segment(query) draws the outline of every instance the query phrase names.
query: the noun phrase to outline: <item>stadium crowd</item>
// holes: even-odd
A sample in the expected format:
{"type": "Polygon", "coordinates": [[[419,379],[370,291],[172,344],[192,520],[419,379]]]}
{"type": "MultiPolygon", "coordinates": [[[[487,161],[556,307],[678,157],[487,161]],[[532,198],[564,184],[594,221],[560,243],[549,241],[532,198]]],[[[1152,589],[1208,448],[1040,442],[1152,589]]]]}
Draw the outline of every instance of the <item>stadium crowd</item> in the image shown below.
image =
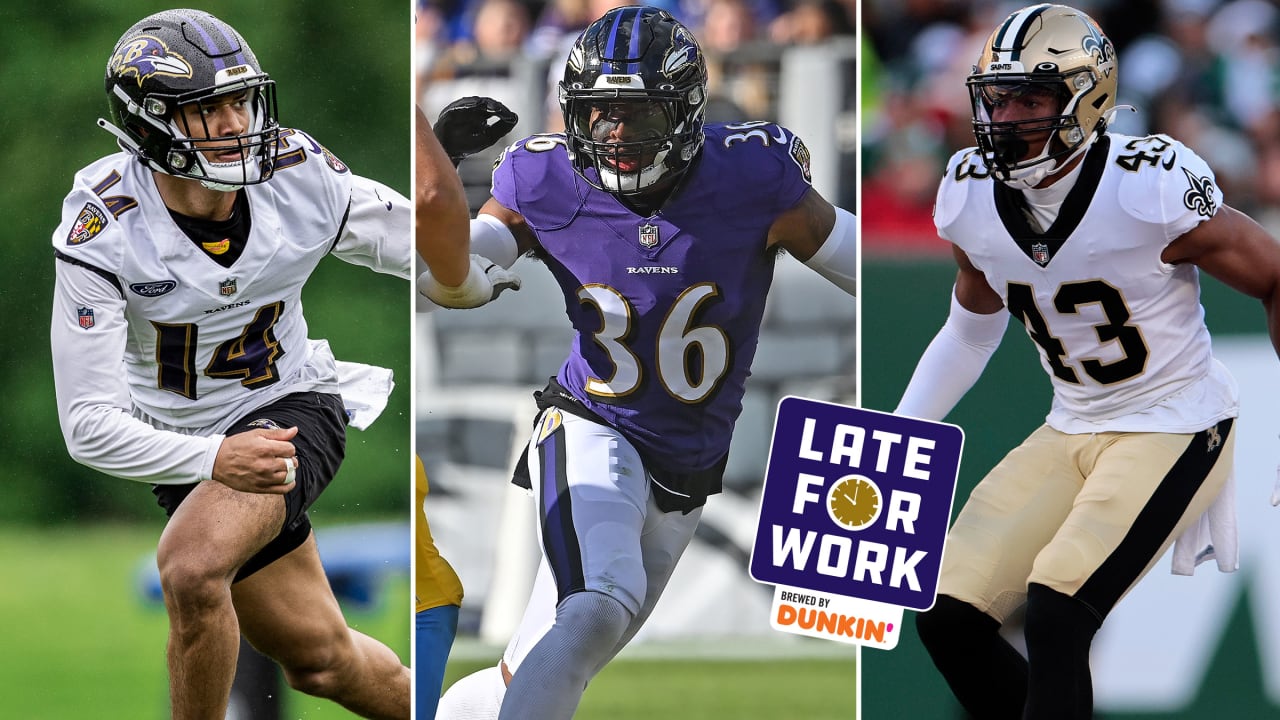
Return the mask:
{"type": "MultiPolygon", "coordinates": [[[[1114,127],[1121,133],[1140,135],[1165,133],[1180,139],[1208,161],[1231,204],[1252,215],[1275,235],[1280,233],[1280,76],[1277,71],[1280,48],[1280,9],[1266,0],[1091,0],[1074,4],[1094,16],[1117,47],[1122,75],[1118,103],[1134,109],[1118,114],[1114,127]]],[[[992,25],[1024,2],[940,0],[865,0],[863,7],[863,206],[876,209],[863,214],[864,243],[872,250],[946,249],[934,234],[931,211],[940,171],[952,151],[974,145],[965,80],[992,25]]]]}
{"type": "MultiPolygon", "coordinates": [[[[570,45],[585,26],[614,7],[639,3],[608,0],[430,0],[419,3],[416,27],[416,60],[421,104],[430,119],[451,100],[467,95],[489,95],[517,108],[529,85],[519,71],[521,65],[537,67],[545,78],[545,113],[533,123],[526,117],[518,132],[557,132],[563,125],[554,89],[570,45]]],[[[853,36],[856,13],[855,0],[654,0],[647,4],[667,10],[693,30],[707,55],[712,99],[707,120],[776,119],[776,67],[781,47],[819,43],[834,36],[853,36]]]]}

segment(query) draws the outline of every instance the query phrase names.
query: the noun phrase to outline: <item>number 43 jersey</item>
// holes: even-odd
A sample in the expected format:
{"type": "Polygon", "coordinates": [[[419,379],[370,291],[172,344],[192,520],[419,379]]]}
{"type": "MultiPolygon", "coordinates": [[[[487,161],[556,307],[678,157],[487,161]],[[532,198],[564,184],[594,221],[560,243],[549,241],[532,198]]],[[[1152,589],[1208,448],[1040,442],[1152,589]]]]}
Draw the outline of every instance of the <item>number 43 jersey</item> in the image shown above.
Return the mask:
{"type": "Polygon", "coordinates": [[[194,482],[208,477],[220,432],[243,414],[289,393],[310,390],[338,392],[337,365],[326,342],[309,339],[300,292],[320,260],[331,253],[351,263],[409,277],[409,202],[390,188],[352,174],[342,162],[304,133],[290,130],[282,132],[282,147],[271,180],[244,188],[252,224],[242,252],[229,268],[217,263],[179,229],[158,193],[151,171],[123,152],[108,156],[79,171],[63,206],[62,221],[53,236],[57,273],[51,332],[60,417],[73,456],[101,471],[151,482],[194,482]]]}
{"type": "Polygon", "coordinates": [[[650,459],[672,473],[694,472],[712,467],[726,455],[759,336],[766,296],[772,281],[775,254],[767,249],[767,231],[780,214],[796,205],[810,188],[808,153],[801,141],[784,128],[764,122],[736,125],[707,125],[702,152],[675,195],[654,216],[640,216],[608,193],[585,182],[572,168],[561,135],[532,136],[507,149],[494,172],[493,197],[504,206],[521,214],[536,234],[547,264],[564,292],[567,313],[576,333],[570,353],[556,378],[577,400],[620,431],[650,459]]]}
{"type": "Polygon", "coordinates": [[[1197,432],[1237,412],[1236,385],[1224,367],[1213,358],[1199,295],[1198,269],[1192,264],[1171,265],[1160,260],[1162,251],[1172,241],[1214,215],[1223,199],[1209,167],[1189,148],[1163,134],[1142,138],[1111,134],[1101,137],[1087,154],[1053,224],[1042,233],[1030,219],[1025,195],[991,178],[975,150],[962,151],[953,156],[939,190],[934,214],[939,234],[963,250],[1038,347],[1042,364],[1052,381],[1055,395],[1047,423],[1066,433],[1117,431],[1197,432]]]}

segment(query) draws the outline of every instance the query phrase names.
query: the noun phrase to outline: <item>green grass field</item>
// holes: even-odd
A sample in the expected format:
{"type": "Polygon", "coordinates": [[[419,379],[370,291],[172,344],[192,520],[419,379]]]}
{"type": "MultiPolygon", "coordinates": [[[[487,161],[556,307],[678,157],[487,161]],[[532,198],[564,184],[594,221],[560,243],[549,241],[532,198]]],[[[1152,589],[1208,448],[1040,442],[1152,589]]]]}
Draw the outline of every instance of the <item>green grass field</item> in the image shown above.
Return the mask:
{"type": "MultiPolygon", "coordinates": [[[[62,526],[54,528],[0,528],[0,553],[5,571],[0,586],[0,616],[6,621],[0,642],[0,716],[30,720],[90,718],[97,720],[157,720],[168,717],[165,653],[167,620],[162,607],[144,601],[137,584],[140,566],[153,551],[161,526],[62,526]]],[[[586,720],[621,720],[659,718],[693,720],[853,720],[855,671],[852,650],[813,640],[797,654],[793,648],[771,656],[768,646],[748,661],[704,656],[707,649],[692,645],[669,649],[646,646],[613,662],[592,682],[577,717],[586,720]]],[[[360,629],[389,643],[403,659],[408,657],[410,625],[407,577],[400,591],[402,602],[389,594],[376,612],[347,611],[348,621],[360,629]]],[[[354,717],[335,705],[286,690],[285,717],[294,720],[334,720],[354,717]]],[[[488,665],[497,650],[450,663],[446,686],[462,675],[488,665]]]]}
{"type": "MultiPolygon", "coordinates": [[[[162,607],[145,603],[136,584],[139,566],[154,548],[161,527],[65,525],[53,528],[0,528],[0,556],[3,560],[3,579],[0,583],[0,615],[6,623],[0,639],[0,696],[3,707],[0,716],[28,720],[91,718],[98,720],[144,720],[168,718],[165,648],[168,622],[162,607]]],[[[393,582],[400,586],[373,612],[348,612],[349,623],[389,644],[406,661],[409,655],[409,591],[406,577],[393,582]]],[[[324,720],[354,717],[335,705],[286,690],[286,717],[324,720]]]]}
{"type": "MultiPolygon", "coordinates": [[[[648,657],[648,652],[637,658],[624,656],[609,664],[590,684],[575,719],[582,720],[651,720],[658,717],[673,720],[855,720],[855,665],[850,647],[841,657],[828,655],[808,658],[789,655],[772,659],[676,658],[648,657]]],[[[446,687],[461,676],[492,664],[492,662],[451,662],[447,670],[446,687]]]]}

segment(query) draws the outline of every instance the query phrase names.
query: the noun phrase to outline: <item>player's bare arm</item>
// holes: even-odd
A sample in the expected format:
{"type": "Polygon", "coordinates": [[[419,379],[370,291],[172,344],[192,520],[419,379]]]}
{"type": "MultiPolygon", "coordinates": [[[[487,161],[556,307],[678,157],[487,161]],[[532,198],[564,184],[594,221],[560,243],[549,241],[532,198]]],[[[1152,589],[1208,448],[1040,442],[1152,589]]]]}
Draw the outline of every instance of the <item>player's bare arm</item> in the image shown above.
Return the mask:
{"type": "Polygon", "coordinates": [[[1274,347],[1280,356],[1280,243],[1250,217],[1224,204],[1214,216],[1176,239],[1162,252],[1162,261],[1175,264],[1190,262],[1238,291],[1261,300],[1267,312],[1269,332],[1274,347]]]}
{"type": "Polygon", "coordinates": [[[767,248],[781,247],[850,295],[856,294],[856,275],[857,255],[856,220],[852,214],[830,204],[817,190],[809,189],[796,206],[778,216],[768,230],[767,248]]]}
{"type": "Polygon", "coordinates": [[[985,275],[974,266],[966,254],[959,247],[952,245],[953,252],[958,268],[954,292],[957,300],[963,308],[977,314],[988,315],[1004,309],[1003,301],[987,281],[985,275]]]}
{"type": "Polygon", "coordinates": [[[768,241],[768,247],[781,247],[802,262],[810,259],[819,249],[830,234],[836,219],[835,208],[816,190],[810,189],[796,206],[780,215],[770,227],[768,241]]]}
{"type": "Polygon", "coordinates": [[[536,234],[529,228],[525,219],[521,214],[505,207],[494,198],[490,197],[480,209],[479,214],[491,216],[506,226],[514,237],[517,253],[517,257],[528,252],[537,246],[536,234]]]}
{"type": "Polygon", "coordinates": [[[415,200],[415,244],[418,252],[439,282],[445,285],[456,287],[465,281],[469,268],[469,218],[463,186],[446,153],[433,132],[430,123],[420,109],[415,108],[416,117],[415,138],[415,171],[418,184],[415,200]]]}

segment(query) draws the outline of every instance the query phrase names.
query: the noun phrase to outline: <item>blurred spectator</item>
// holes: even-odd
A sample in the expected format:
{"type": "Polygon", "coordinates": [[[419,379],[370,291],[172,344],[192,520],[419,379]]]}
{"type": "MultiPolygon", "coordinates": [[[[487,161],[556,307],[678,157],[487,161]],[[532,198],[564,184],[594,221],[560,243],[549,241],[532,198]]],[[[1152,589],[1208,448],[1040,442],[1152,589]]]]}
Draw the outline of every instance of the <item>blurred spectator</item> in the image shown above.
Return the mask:
{"type": "Polygon", "coordinates": [[[752,4],[747,0],[708,0],[701,7],[702,24],[692,28],[706,56],[708,72],[708,91],[711,97],[706,118],[711,122],[737,121],[768,118],[772,112],[771,64],[776,64],[776,53],[765,51],[755,45],[759,39],[761,25],[752,4]]]}
{"type": "Polygon", "coordinates": [[[580,12],[572,15],[567,14],[561,17],[560,37],[552,45],[553,49],[546,59],[548,64],[547,95],[545,127],[546,132],[560,132],[564,129],[563,118],[558,99],[558,84],[563,77],[565,62],[568,57],[570,48],[581,32],[594,20],[601,17],[609,10],[619,7],[640,4],[631,0],[560,0],[557,5],[565,5],[560,10],[569,10],[581,4],[580,12]]]}
{"type": "MultiPolygon", "coordinates": [[[[564,129],[557,91],[571,44],[588,24],[614,7],[639,4],[628,0],[419,0],[415,47],[419,102],[429,118],[434,118],[445,104],[465,95],[486,95],[499,99],[521,115],[521,122],[513,136],[564,129]]],[[[778,106],[783,56],[791,45],[820,43],[830,37],[853,34],[855,0],[649,0],[646,4],[666,9],[694,30],[707,56],[711,94],[706,115],[709,122],[781,119],[778,106]],[[769,37],[775,31],[783,43],[769,37]]],[[[844,189],[832,190],[852,208],[855,144],[847,139],[857,124],[852,112],[854,86],[852,78],[839,92],[850,119],[832,118],[841,140],[820,149],[837,156],[844,189]]],[[[490,157],[476,156],[460,166],[469,201],[482,200],[487,188],[490,157]]],[[[851,78],[857,73],[852,61],[831,70],[851,78]]]]}
{"type": "Polygon", "coordinates": [[[769,37],[777,44],[816,44],[836,35],[851,35],[855,24],[856,12],[854,3],[835,0],[798,0],[791,9],[783,13],[769,25],[769,37]]]}
{"type": "Polygon", "coordinates": [[[746,0],[709,0],[703,15],[701,29],[695,29],[695,33],[703,50],[710,55],[724,55],[732,52],[745,44],[757,39],[758,25],[754,11],[746,0]]]}
{"type": "MultiPolygon", "coordinates": [[[[519,59],[532,25],[527,4],[518,0],[481,0],[474,8],[474,19],[469,40],[455,42],[428,66],[420,68],[419,102],[428,119],[434,119],[444,106],[461,97],[475,95],[492,97],[512,108],[520,108],[522,99],[528,92],[523,83],[511,74],[513,60],[519,59]]],[[[463,161],[459,167],[470,207],[474,212],[487,197],[490,170],[494,152],[479,153],[463,161]]]]}
{"type": "MultiPolygon", "coordinates": [[[[1210,163],[1231,204],[1253,215],[1275,234],[1280,224],[1280,9],[1264,0],[1139,0],[1129,2],[1087,1],[1072,4],[1103,19],[1120,57],[1120,103],[1137,111],[1120,110],[1113,124],[1118,132],[1137,135],[1168,133],[1188,144],[1210,163]]],[[[947,246],[933,236],[930,212],[938,175],[949,153],[974,144],[964,81],[992,24],[1026,3],[1006,0],[863,0],[864,58],[873,58],[863,71],[880,73],[865,85],[875,91],[862,116],[864,242],[870,250],[928,246],[944,252],[947,246]],[[932,181],[924,168],[934,167],[932,181]]]]}
{"type": "Polygon", "coordinates": [[[513,86],[510,74],[510,62],[519,55],[531,29],[531,21],[526,4],[517,0],[481,0],[475,11],[471,40],[456,42],[437,56],[435,61],[423,69],[425,73],[420,101],[429,118],[453,100],[467,95],[487,95],[509,104],[519,95],[519,88],[513,86]]]}

